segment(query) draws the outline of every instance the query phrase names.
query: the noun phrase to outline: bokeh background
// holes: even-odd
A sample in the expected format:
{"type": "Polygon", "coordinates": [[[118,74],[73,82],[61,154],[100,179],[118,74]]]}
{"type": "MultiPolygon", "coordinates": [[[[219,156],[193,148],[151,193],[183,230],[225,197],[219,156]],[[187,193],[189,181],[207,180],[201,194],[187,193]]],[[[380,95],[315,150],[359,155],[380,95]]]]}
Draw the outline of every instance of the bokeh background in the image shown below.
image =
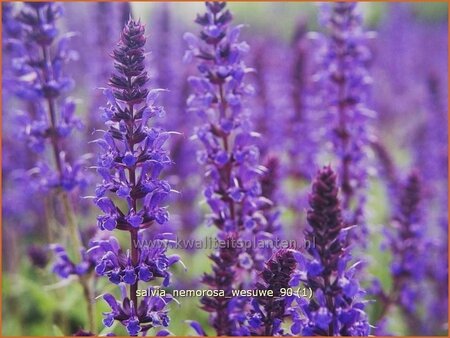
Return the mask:
{"type": "MultiPolygon", "coordinates": [[[[426,183],[427,234],[430,238],[446,242],[446,235],[437,224],[447,212],[447,178],[448,28],[447,3],[363,3],[359,4],[364,14],[365,27],[375,33],[369,43],[372,54],[370,66],[373,82],[369,105],[377,114],[374,125],[379,141],[389,152],[395,165],[401,171],[411,167],[419,167],[426,183]]],[[[163,100],[168,114],[160,123],[164,127],[182,132],[183,136],[170,142],[177,165],[168,175],[172,184],[183,193],[183,198],[175,198],[170,207],[171,216],[170,229],[187,238],[202,238],[215,233],[215,229],[206,226],[204,216],[208,211],[202,200],[202,169],[197,165],[195,155],[197,145],[189,140],[197,119],[186,114],[185,103],[189,90],[185,79],[196,70],[182,61],[186,46],[182,38],[184,31],[198,32],[193,22],[195,14],[203,11],[203,3],[122,3],[68,2],[64,4],[66,15],[61,21],[61,30],[80,33],[73,41],[73,49],[77,51],[77,60],[66,70],[75,78],[76,86],[72,96],[79,100],[77,112],[87,126],[74,147],[80,153],[95,152],[95,147],[88,145],[93,130],[102,124],[98,107],[104,103],[100,88],[106,84],[112,63],[108,55],[117,41],[120,28],[129,13],[146,23],[150,55],[148,64],[153,86],[171,89],[163,100]]],[[[17,135],[17,123],[13,117],[19,103],[3,90],[2,116],[3,120],[3,222],[2,226],[3,248],[3,316],[2,335],[60,335],[76,331],[84,322],[82,291],[79,285],[70,280],[59,280],[52,275],[50,264],[39,267],[30,258],[30,247],[45,245],[50,226],[58,228],[60,221],[57,214],[51,226],[44,220],[50,204],[17,181],[32,159],[17,135]]],[[[256,95],[247,102],[258,131],[269,137],[287,132],[280,128],[287,115],[295,113],[295,95],[311,96],[315,58],[313,32],[320,30],[317,3],[241,3],[228,3],[236,24],[245,23],[243,38],[252,48],[245,62],[257,71],[249,77],[256,89],[256,95]]],[[[378,278],[386,288],[390,288],[389,253],[382,250],[382,226],[388,221],[390,209],[386,184],[378,179],[375,167],[368,192],[368,222],[371,231],[370,246],[362,255],[367,261],[367,274],[378,278]]],[[[310,180],[287,175],[281,184],[283,197],[282,220],[286,238],[302,238],[306,204],[302,198],[310,185],[310,180]]],[[[175,288],[199,288],[199,277],[211,268],[208,251],[179,251],[188,270],[176,267],[173,279],[175,288]]],[[[171,304],[171,332],[180,336],[194,333],[185,321],[191,319],[207,323],[207,313],[199,309],[198,299],[180,299],[180,305],[171,304]]],[[[97,209],[84,200],[79,204],[86,232],[94,225],[97,209]]],[[[390,331],[399,335],[411,333],[401,315],[395,311],[388,323],[390,331]]],[[[275,152],[286,158],[293,140],[289,138],[285,144],[272,144],[262,151],[266,154],[275,152]]],[[[113,292],[114,287],[99,279],[97,287],[102,292],[113,292]]],[[[378,309],[375,301],[369,307],[371,322],[377,321],[378,309]]],[[[103,302],[98,302],[97,323],[101,324],[101,312],[107,310],[103,302]]],[[[7,79],[9,64],[7,56],[3,60],[3,75],[7,79]]],[[[430,285],[425,294],[436,293],[430,285]]],[[[446,327],[434,331],[445,335],[446,327]]],[[[115,333],[124,334],[121,328],[115,328],[115,333]]]]}

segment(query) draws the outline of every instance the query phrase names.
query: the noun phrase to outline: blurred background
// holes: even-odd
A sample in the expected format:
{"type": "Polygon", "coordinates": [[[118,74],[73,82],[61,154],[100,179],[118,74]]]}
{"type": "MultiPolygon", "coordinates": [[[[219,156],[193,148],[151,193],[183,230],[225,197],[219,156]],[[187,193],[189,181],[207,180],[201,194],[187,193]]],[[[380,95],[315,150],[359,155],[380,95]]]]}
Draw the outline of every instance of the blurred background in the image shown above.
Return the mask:
{"type": "MultiPolygon", "coordinates": [[[[447,2],[361,3],[357,4],[363,13],[366,30],[373,31],[368,42],[372,55],[369,66],[373,82],[368,106],[378,114],[373,127],[382,147],[389,150],[389,159],[400,172],[412,167],[419,167],[427,185],[426,198],[427,236],[441,244],[446,238],[447,193],[448,55],[448,29],[447,2]]],[[[204,217],[208,210],[202,199],[202,168],[196,164],[196,144],[189,140],[197,121],[195,117],[186,115],[185,104],[189,91],[186,79],[196,71],[194,66],[182,63],[186,46],[182,38],[184,31],[196,33],[200,30],[193,22],[196,13],[203,13],[203,4],[190,2],[152,3],[138,2],[126,3],[64,2],[65,15],[60,22],[62,31],[79,32],[71,45],[77,54],[76,60],[67,70],[75,80],[76,86],[72,96],[78,100],[77,113],[87,126],[75,146],[75,152],[84,153],[97,151],[88,142],[94,138],[92,132],[103,125],[98,108],[105,103],[100,87],[105,86],[112,67],[109,55],[118,39],[121,26],[130,14],[146,23],[150,53],[148,63],[153,87],[169,88],[170,92],[163,99],[167,114],[159,123],[165,128],[183,133],[169,143],[176,164],[168,176],[172,185],[182,192],[181,197],[175,197],[170,206],[171,219],[168,229],[186,238],[201,238],[215,234],[215,229],[205,225],[204,217]]],[[[58,280],[52,274],[48,253],[35,254],[33,247],[45,245],[48,225],[44,216],[49,206],[25,186],[19,184],[17,179],[32,160],[32,155],[17,156],[18,152],[26,153],[16,134],[14,112],[19,103],[3,90],[3,226],[3,306],[2,335],[68,335],[83,326],[84,318],[81,287],[71,280],[58,280]]],[[[251,51],[246,58],[246,64],[257,71],[248,77],[257,92],[247,103],[255,128],[265,137],[273,138],[273,145],[261,145],[262,157],[275,153],[280,154],[281,161],[287,161],[295,140],[291,130],[279,128],[300,110],[314,112],[314,74],[317,50],[312,32],[320,31],[317,3],[241,2],[227,4],[234,16],[234,24],[246,24],[242,37],[250,45],[251,51]],[[279,135],[288,135],[285,142],[274,142],[279,135]]],[[[371,232],[369,249],[360,255],[367,261],[366,285],[376,276],[387,290],[391,282],[389,267],[390,254],[382,249],[382,228],[389,220],[388,188],[373,167],[368,196],[368,222],[371,232]]],[[[313,166],[304,173],[293,171],[283,175],[279,194],[285,238],[301,238],[305,223],[306,193],[310,186],[311,175],[317,168],[313,166]]],[[[176,267],[173,278],[174,288],[199,288],[199,277],[211,267],[207,251],[179,251],[188,270],[176,267]]],[[[195,320],[207,324],[207,313],[200,309],[198,299],[187,298],[170,305],[171,320],[170,331],[177,335],[194,334],[185,320],[195,320]]],[[[79,207],[86,234],[94,227],[97,208],[82,200],[79,207]]],[[[413,334],[399,313],[395,311],[386,324],[396,335],[413,334]]],[[[448,285],[426,286],[425,297],[439,298],[439,288],[446,290],[448,285]]],[[[100,278],[97,283],[98,293],[117,292],[116,288],[100,278]]],[[[377,322],[378,310],[376,302],[369,304],[371,322],[377,322]]],[[[97,321],[100,330],[101,314],[107,307],[99,300],[97,308],[97,321]]],[[[6,56],[3,60],[4,79],[8,77],[9,61],[6,56]]],[[[445,334],[447,327],[436,327],[431,334],[445,334]]],[[[107,333],[114,329],[117,334],[126,334],[118,327],[101,332],[107,333]]],[[[324,154],[321,162],[325,165],[328,157],[324,154]]],[[[85,195],[91,195],[93,189],[88,187],[85,195]]],[[[446,312],[435,315],[447,319],[446,312]]]]}

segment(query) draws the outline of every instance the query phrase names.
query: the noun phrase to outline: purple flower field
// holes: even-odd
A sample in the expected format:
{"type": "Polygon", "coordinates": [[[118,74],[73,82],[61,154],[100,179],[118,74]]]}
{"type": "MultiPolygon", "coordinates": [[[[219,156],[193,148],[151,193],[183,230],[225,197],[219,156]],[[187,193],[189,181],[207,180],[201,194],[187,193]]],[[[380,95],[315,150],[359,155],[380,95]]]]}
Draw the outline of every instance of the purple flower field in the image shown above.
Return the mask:
{"type": "Polygon", "coordinates": [[[175,3],[153,2],[2,2],[2,336],[323,336],[448,336],[448,24],[447,3],[374,3],[362,2],[294,3],[229,3],[216,1],[175,3]]]}

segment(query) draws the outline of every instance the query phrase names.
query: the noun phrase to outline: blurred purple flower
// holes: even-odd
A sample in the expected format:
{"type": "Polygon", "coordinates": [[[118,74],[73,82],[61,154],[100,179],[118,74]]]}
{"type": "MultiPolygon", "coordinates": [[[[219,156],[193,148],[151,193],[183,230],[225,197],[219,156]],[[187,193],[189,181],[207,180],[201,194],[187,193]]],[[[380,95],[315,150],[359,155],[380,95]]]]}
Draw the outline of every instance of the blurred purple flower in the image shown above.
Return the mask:
{"type": "Polygon", "coordinates": [[[75,114],[75,104],[73,99],[66,97],[66,93],[73,88],[73,80],[64,73],[64,65],[73,59],[73,52],[69,47],[69,42],[73,34],[69,33],[59,36],[56,20],[62,15],[62,8],[60,4],[52,3],[39,3],[39,6],[33,3],[26,3],[14,19],[20,25],[21,35],[15,38],[10,38],[7,42],[12,54],[12,66],[14,74],[14,87],[16,96],[26,103],[28,111],[18,112],[17,117],[21,127],[20,135],[24,137],[32,150],[41,153],[50,142],[56,168],[45,159],[32,170],[33,177],[42,189],[60,188],[70,191],[87,183],[81,169],[84,164],[72,160],[70,156],[70,150],[65,143],[65,139],[71,134],[72,130],[82,128],[82,123],[75,114]]]}
{"type": "Polygon", "coordinates": [[[192,154],[196,152],[196,145],[187,139],[193,134],[195,120],[186,111],[186,98],[188,94],[189,86],[186,80],[189,68],[181,62],[184,50],[184,45],[182,39],[182,27],[173,12],[173,4],[167,3],[157,3],[151,17],[153,36],[152,54],[159,56],[153,59],[156,73],[155,78],[158,87],[170,90],[170,94],[161,98],[163,103],[167,110],[176,113],[160,118],[158,124],[172,130],[177,130],[181,135],[172,141],[170,147],[171,158],[176,165],[172,166],[167,172],[167,178],[170,183],[176,185],[181,192],[180,194],[173,194],[170,198],[170,204],[180,212],[172,217],[167,226],[168,231],[177,231],[180,238],[190,238],[202,221],[202,215],[197,205],[200,194],[198,187],[201,178],[198,162],[192,159],[192,154]]]}
{"type": "Polygon", "coordinates": [[[33,265],[39,268],[44,268],[47,266],[49,259],[49,254],[47,249],[41,246],[36,245],[32,245],[27,249],[28,256],[33,265]]]}
{"type": "Polygon", "coordinates": [[[339,184],[341,188],[343,215],[345,224],[358,226],[350,231],[351,236],[357,239],[357,243],[366,246],[368,239],[368,232],[364,213],[366,198],[367,172],[370,164],[367,157],[368,142],[372,137],[370,122],[375,113],[367,108],[368,90],[371,80],[367,69],[367,65],[370,58],[370,52],[367,46],[368,35],[362,28],[362,18],[356,7],[356,3],[349,3],[340,2],[323,6],[321,14],[323,23],[327,30],[327,36],[322,37],[324,42],[320,55],[322,70],[317,72],[316,77],[322,86],[321,91],[324,106],[320,108],[326,112],[325,124],[333,145],[333,149],[339,161],[338,170],[339,184]]]}
{"type": "Polygon", "coordinates": [[[81,253],[82,260],[78,263],[74,263],[67,253],[66,249],[61,245],[57,244],[53,244],[49,246],[53,252],[55,257],[55,261],[53,265],[53,272],[61,278],[67,278],[72,275],[82,276],[88,273],[90,269],[92,269],[96,261],[87,256],[84,248],[81,253]]]}
{"type": "Polygon", "coordinates": [[[425,235],[425,229],[423,225],[421,204],[422,196],[422,186],[418,171],[412,170],[404,183],[400,185],[395,206],[391,227],[385,229],[386,243],[384,244],[392,253],[391,271],[392,277],[392,286],[390,291],[385,291],[380,287],[373,288],[372,293],[378,297],[382,309],[378,321],[384,321],[393,305],[400,307],[411,332],[421,332],[423,323],[419,309],[419,302],[423,301],[426,274],[427,260],[430,244],[425,235]]]}

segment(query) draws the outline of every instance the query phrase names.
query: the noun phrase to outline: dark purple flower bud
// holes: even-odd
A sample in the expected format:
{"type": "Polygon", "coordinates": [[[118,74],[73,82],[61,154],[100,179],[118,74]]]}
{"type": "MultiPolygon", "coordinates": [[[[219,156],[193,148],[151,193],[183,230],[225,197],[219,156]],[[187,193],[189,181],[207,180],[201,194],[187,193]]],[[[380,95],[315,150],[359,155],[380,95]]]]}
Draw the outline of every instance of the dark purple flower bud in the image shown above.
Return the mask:
{"type": "Polygon", "coordinates": [[[95,336],[92,332],[82,329],[80,329],[76,331],[72,336],[95,336]]]}
{"type": "Polygon", "coordinates": [[[49,261],[48,249],[35,245],[31,245],[28,249],[28,255],[33,265],[39,268],[45,268],[49,261]]]}
{"type": "Polygon", "coordinates": [[[283,331],[281,325],[288,312],[289,301],[286,296],[281,294],[281,290],[286,291],[290,286],[290,282],[293,274],[296,268],[297,263],[292,250],[288,249],[281,249],[270,258],[261,274],[263,280],[255,285],[258,290],[269,290],[273,291],[273,296],[265,296],[255,297],[253,301],[253,309],[249,316],[250,331],[252,335],[265,336],[283,335],[283,331]]]}
{"type": "Polygon", "coordinates": [[[356,264],[350,268],[346,268],[350,258],[346,238],[346,229],[342,219],[336,179],[336,175],[330,167],[324,167],[317,175],[313,183],[312,192],[309,198],[310,208],[307,214],[309,226],[306,232],[306,238],[315,244],[308,248],[309,257],[305,264],[304,259],[297,255],[297,260],[300,268],[298,274],[291,281],[291,285],[302,282],[311,289],[313,296],[307,305],[300,305],[298,310],[301,314],[293,315],[295,330],[301,330],[303,335],[320,335],[324,336],[349,335],[365,336],[369,334],[369,326],[367,316],[364,311],[364,303],[358,299],[363,292],[355,278],[356,264]]]}

